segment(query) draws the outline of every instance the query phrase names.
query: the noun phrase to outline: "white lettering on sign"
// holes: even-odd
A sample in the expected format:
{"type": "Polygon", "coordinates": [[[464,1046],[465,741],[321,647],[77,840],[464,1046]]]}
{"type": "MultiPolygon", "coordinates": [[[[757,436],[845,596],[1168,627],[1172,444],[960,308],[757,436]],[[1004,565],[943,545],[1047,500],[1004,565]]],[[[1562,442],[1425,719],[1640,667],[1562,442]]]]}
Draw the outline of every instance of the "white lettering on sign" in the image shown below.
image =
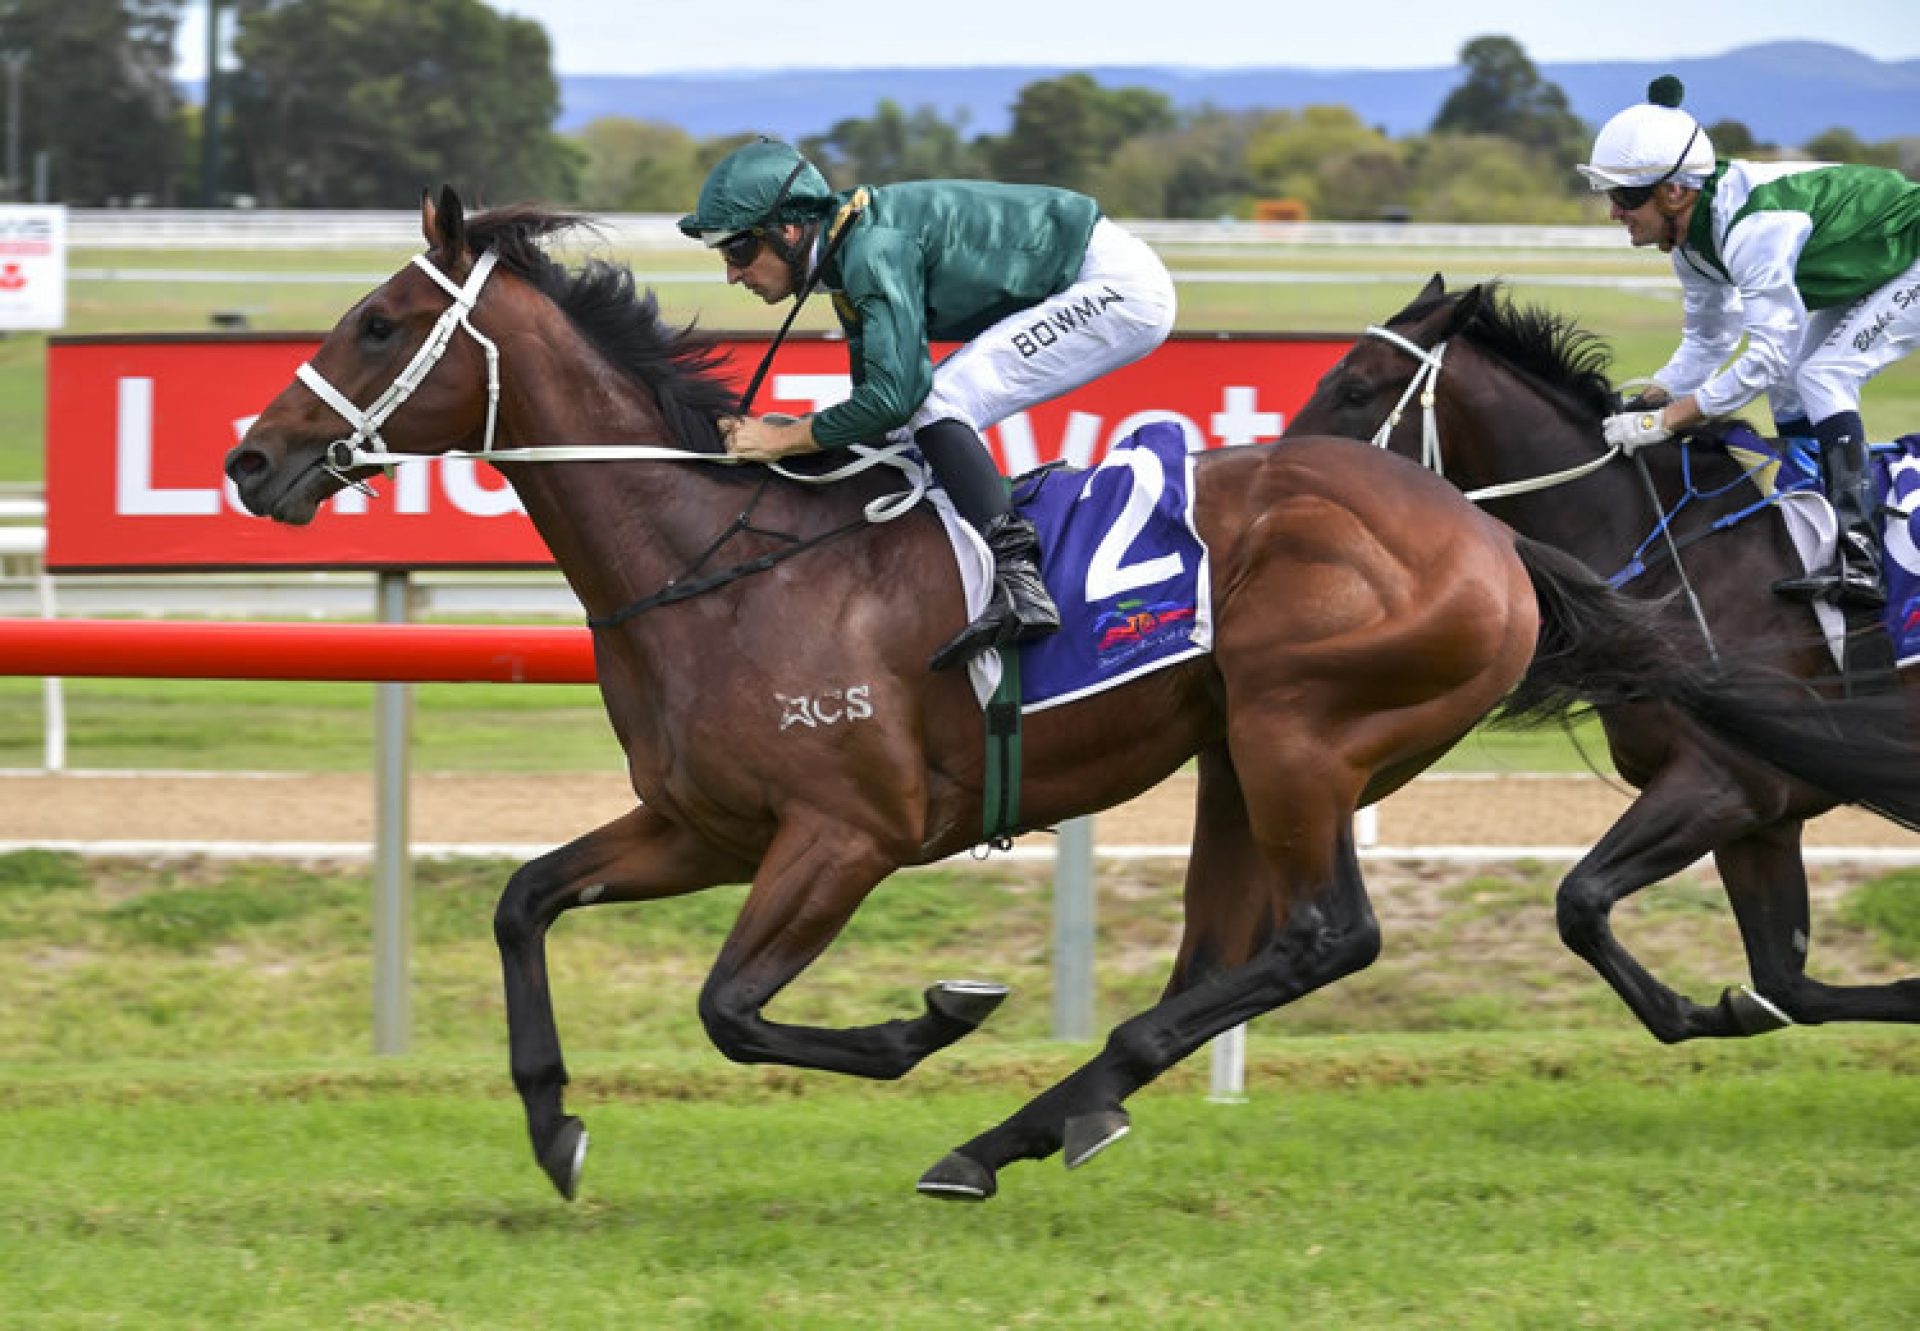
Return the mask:
{"type": "Polygon", "coordinates": [[[873,713],[869,685],[855,685],[842,690],[830,690],[817,696],[774,694],[783,709],[779,729],[782,733],[794,725],[804,725],[810,729],[833,725],[841,721],[850,722],[872,718],[873,713]]]}
{"type": "MultiPolygon", "coordinates": [[[[1009,416],[993,428],[998,434],[1006,474],[1015,477],[1042,464],[1030,415],[1023,411],[1009,416]]],[[[1099,441],[1103,418],[1096,414],[1074,411],[1069,414],[1059,447],[1051,456],[1076,467],[1091,466],[1094,450],[1099,441]]]]}
{"type": "Polygon", "coordinates": [[[403,464],[395,468],[392,481],[393,506],[396,513],[403,515],[423,515],[430,512],[429,467],[418,464],[403,464]]]}
{"type": "Polygon", "coordinates": [[[525,512],[517,494],[509,484],[490,486],[481,484],[478,459],[447,459],[438,465],[449,500],[458,511],[476,517],[495,517],[525,512]]]}
{"type": "Polygon", "coordinates": [[[1252,386],[1227,386],[1223,388],[1222,410],[1211,417],[1212,432],[1221,444],[1227,446],[1250,444],[1278,438],[1284,430],[1285,418],[1280,412],[1265,412],[1258,410],[1258,389],[1252,386]]]}
{"type": "MultiPolygon", "coordinates": [[[[993,427],[1006,475],[1017,476],[1040,466],[1044,460],[1056,459],[1079,469],[1094,465],[1105,423],[1103,416],[1079,411],[1070,412],[1057,448],[1044,459],[1028,412],[1013,413],[993,427]]],[[[1286,426],[1284,413],[1259,410],[1257,387],[1233,385],[1223,387],[1221,409],[1209,417],[1213,440],[1220,446],[1237,446],[1278,439],[1286,426]]],[[[1171,410],[1147,409],[1125,416],[1104,438],[1109,450],[1145,424],[1167,421],[1180,427],[1191,452],[1214,446],[1193,419],[1171,410]]]]}
{"type": "Polygon", "coordinates": [[[773,380],[773,395],[781,401],[807,402],[809,411],[821,411],[846,401],[851,394],[852,382],[849,374],[795,374],[777,374],[773,380]]]}
{"type": "Polygon", "coordinates": [[[117,381],[116,406],[115,513],[126,516],[214,516],[220,511],[219,488],[157,488],[153,483],[153,379],[141,377],[123,377],[117,381]]]}

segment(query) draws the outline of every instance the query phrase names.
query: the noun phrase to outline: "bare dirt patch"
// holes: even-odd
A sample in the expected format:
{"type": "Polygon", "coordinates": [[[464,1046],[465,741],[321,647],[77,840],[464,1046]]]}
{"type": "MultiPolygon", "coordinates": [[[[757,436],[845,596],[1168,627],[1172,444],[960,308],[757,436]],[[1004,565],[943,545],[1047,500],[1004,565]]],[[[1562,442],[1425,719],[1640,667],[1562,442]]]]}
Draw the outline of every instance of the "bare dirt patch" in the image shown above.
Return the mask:
{"type": "MultiPolygon", "coordinates": [[[[0,774],[0,841],[369,842],[375,829],[372,778],[363,774],[310,774],[171,776],[84,773],[57,776],[0,774]]],[[[1423,777],[1381,804],[1378,843],[1395,847],[1478,846],[1591,846],[1628,805],[1628,791],[1590,775],[1423,777]]],[[[510,776],[416,773],[410,787],[410,823],[413,842],[461,845],[558,845],[629,810],[633,802],[621,775],[595,773],[510,776]]],[[[1181,772],[1149,794],[1096,817],[1095,834],[1102,845],[1180,846],[1190,841],[1194,777],[1181,772]]],[[[1838,810],[1809,825],[1807,844],[1819,846],[1916,847],[1915,835],[1858,810],[1838,810]]]]}

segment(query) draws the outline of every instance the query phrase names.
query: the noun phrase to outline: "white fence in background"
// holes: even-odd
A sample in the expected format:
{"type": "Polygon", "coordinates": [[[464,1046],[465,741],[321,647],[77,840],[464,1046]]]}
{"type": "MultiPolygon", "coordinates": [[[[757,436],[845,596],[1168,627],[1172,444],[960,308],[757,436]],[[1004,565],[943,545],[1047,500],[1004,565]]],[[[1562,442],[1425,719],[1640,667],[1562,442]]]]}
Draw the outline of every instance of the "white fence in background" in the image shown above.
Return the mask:
{"type": "MultiPolygon", "coordinates": [[[[68,214],[69,249],[231,249],[288,250],[411,247],[421,240],[418,211],[298,211],[71,209],[68,214]]],[[[1621,231],[1612,225],[1548,226],[1331,222],[1272,223],[1128,219],[1126,227],[1157,248],[1359,247],[1363,248],[1581,251],[1621,251],[1621,231]]],[[[689,244],[667,214],[595,214],[593,224],[609,244],[632,249],[680,249],[689,244]]]]}

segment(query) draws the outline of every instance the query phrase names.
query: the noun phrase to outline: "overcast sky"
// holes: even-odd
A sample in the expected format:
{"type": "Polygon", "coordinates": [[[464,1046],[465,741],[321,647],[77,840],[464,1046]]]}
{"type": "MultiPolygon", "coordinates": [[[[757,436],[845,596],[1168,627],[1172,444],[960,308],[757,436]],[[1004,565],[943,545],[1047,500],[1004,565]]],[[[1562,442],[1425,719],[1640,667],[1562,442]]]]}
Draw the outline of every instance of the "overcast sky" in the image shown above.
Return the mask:
{"type": "MultiPolygon", "coordinates": [[[[542,22],[553,44],[555,70],[562,74],[672,73],[812,67],[1062,65],[1300,66],[1327,69],[1451,67],[1462,44],[1476,36],[1501,35],[1516,39],[1535,63],[1711,56],[1757,42],[1821,39],[1886,60],[1920,59],[1920,0],[1670,0],[1666,3],[1564,3],[1560,0],[1350,0],[1346,3],[1225,0],[963,0],[952,6],[921,0],[735,0],[638,4],[609,0],[489,0],[493,8],[542,22]],[[965,14],[964,24],[942,24],[941,14],[965,14]]],[[[180,40],[179,76],[199,79],[205,70],[205,6],[197,2],[188,9],[180,40]]]]}

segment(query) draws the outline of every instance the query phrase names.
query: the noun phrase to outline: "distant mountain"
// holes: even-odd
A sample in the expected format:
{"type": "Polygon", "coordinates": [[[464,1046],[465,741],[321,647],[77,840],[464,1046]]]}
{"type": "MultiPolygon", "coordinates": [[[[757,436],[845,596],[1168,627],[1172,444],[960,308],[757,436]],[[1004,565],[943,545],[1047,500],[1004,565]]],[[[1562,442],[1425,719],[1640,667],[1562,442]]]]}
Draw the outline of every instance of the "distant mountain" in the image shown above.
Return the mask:
{"type": "MultiPolygon", "coordinates": [[[[672,122],[699,138],[752,130],[790,139],[825,131],[840,119],[868,116],[887,97],[909,110],[929,105],[950,122],[963,117],[968,134],[1003,132],[1019,90],[1028,83],[1074,71],[1069,66],[994,66],[990,67],[817,70],[665,76],[562,76],[561,131],[572,131],[603,115],[672,122]]],[[[1920,133],[1920,60],[1885,62],[1847,48],[1813,41],[1748,46],[1717,57],[1653,62],[1543,64],[1539,72],[1564,90],[1577,114],[1596,125],[1641,96],[1652,77],[1673,72],[1687,85],[1687,106],[1705,122],[1739,120],[1762,142],[1796,147],[1829,128],[1844,127],[1868,143],[1920,133]]],[[[1280,67],[1223,70],[1162,67],[1086,67],[1103,86],[1144,86],[1163,92],[1180,108],[1295,109],[1316,103],[1349,105],[1366,121],[1396,136],[1425,131],[1464,72],[1451,66],[1431,69],[1334,71],[1280,67]]]]}

